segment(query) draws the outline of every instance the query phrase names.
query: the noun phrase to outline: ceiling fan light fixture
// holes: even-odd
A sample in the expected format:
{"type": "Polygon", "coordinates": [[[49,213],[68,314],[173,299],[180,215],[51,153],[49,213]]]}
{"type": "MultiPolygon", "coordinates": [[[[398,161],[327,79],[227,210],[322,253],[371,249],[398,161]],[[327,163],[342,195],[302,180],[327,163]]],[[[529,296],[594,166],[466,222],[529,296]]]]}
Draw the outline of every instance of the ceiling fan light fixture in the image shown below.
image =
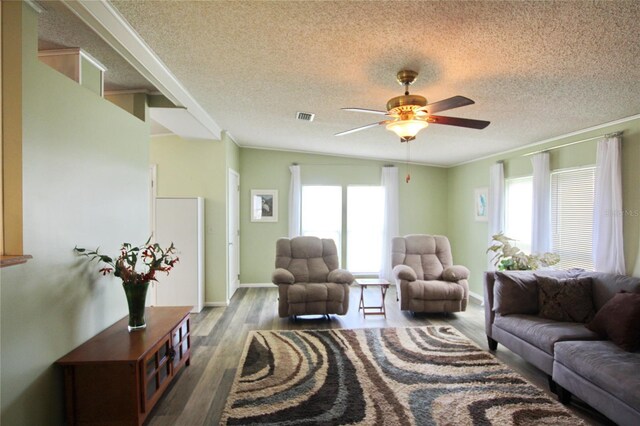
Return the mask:
{"type": "Polygon", "coordinates": [[[409,119],[411,120],[401,120],[395,121],[386,125],[386,129],[392,131],[397,135],[403,140],[410,140],[414,139],[418,132],[423,129],[427,127],[429,123],[423,120],[409,119]]]}

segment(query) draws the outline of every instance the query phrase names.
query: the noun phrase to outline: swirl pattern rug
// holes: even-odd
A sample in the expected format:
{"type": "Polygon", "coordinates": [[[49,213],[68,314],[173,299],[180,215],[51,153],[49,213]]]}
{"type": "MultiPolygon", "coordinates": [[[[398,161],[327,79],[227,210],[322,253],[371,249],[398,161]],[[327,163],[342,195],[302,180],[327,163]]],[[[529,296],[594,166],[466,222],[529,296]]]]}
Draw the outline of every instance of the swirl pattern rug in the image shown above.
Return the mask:
{"type": "Polygon", "coordinates": [[[584,425],[582,421],[492,356],[477,346],[450,326],[427,326],[414,328],[351,329],[286,331],[254,331],[250,333],[221,422],[227,425],[488,425],[584,425]]]}

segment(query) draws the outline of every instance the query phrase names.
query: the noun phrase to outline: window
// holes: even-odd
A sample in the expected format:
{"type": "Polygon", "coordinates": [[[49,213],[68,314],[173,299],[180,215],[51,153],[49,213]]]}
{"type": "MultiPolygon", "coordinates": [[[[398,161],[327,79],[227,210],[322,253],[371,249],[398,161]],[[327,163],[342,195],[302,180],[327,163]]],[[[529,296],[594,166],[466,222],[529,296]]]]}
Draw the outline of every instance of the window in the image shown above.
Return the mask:
{"type": "Polygon", "coordinates": [[[505,180],[505,236],[517,240],[513,243],[524,252],[531,253],[532,218],[533,179],[530,175],[529,177],[517,178],[505,180]]]}
{"type": "Polygon", "coordinates": [[[301,226],[303,235],[308,235],[333,239],[336,243],[339,257],[342,261],[342,234],[346,231],[346,266],[353,274],[364,275],[376,273],[380,270],[383,231],[384,209],[384,188],[380,186],[347,186],[346,225],[343,230],[343,217],[342,186],[302,186],[301,226]]]}
{"type": "Polygon", "coordinates": [[[302,189],[301,227],[302,235],[307,236],[315,236],[321,238],[329,238],[335,241],[338,251],[338,257],[341,258],[342,224],[342,188],[339,186],[303,186],[302,189]]]}
{"type": "Polygon", "coordinates": [[[380,269],[381,255],[383,239],[384,213],[384,187],[378,186],[348,186],[347,192],[347,267],[353,274],[364,274],[377,273],[380,269]]]}
{"type": "Polygon", "coordinates": [[[559,255],[561,260],[555,267],[561,269],[578,267],[590,270],[594,269],[592,257],[592,239],[595,173],[595,167],[586,167],[581,169],[563,170],[552,173],[551,178],[552,237],[553,251],[559,255]]]}

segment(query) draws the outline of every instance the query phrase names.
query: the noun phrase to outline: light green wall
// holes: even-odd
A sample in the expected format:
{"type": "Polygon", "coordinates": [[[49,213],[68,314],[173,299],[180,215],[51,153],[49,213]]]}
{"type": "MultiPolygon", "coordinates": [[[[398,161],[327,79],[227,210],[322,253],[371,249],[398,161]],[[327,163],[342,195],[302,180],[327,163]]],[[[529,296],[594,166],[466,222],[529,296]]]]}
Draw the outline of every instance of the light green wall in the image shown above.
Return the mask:
{"type": "MultiPolygon", "coordinates": [[[[345,187],[350,184],[379,185],[381,181],[381,166],[394,163],[387,162],[288,152],[240,148],[240,179],[241,183],[240,206],[241,240],[240,244],[241,256],[241,283],[268,283],[274,267],[275,257],[275,243],[277,239],[288,235],[288,197],[290,181],[289,166],[294,163],[300,164],[302,185],[343,185],[343,197],[347,196],[345,187]],[[250,221],[250,193],[251,189],[278,189],[278,223],[258,223],[250,221]]],[[[404,181],[408,167],[403,164],[394,164],[399,167],[400,183],[399,195],[400,203],[400,234],[425,233],[446,234],[447,176],[446,169],[433,167],[410,165],[411,181],[408,185],[404,181]]]]}
{"type": "Polygon", "coordinates": [[[103,87],[101,75],[101,70],[92,63],[83,57],[82,56],[80,60],[81,66],[81,85],[86,88],[101,96],[103,87]]]}
{"type": "Polygon", "coordinates": [[[148,96],[142,93],[136,93],[132,94],[114,94],[106,95],[103,97],[141,120],[145,121],[148,110],[148,96]]]}
{"type": "MultiPolygon", "coordinates": [[[[565,138],[541,145],[504,154],[448,169],[448,186],[449,190],[448,209],[448,230],[455,262],[468,266],[471,270],[470,285],[471,290],[478,294],[482,294],[482,274],[487,268],[487,256],[485,252],[488,242],[488,222],[476,222],[473,217],[474,205],[473,196],[475,188],[489,185],[489,167],[499,160],[504,160],[505,178],[532,175],[531,158],[522,154],[551,148],[616,131],[624,131],[622,143],[623,208],[627,212],[624,217],[624,242],[627,273],[640,277],[640,184],[640,167],[640,118],[627,122],[565,138]]],[[[595,164],[597,140],[586,142],[550,150],[551,169],[554,170],[595,164]]]]}
{"type": "Polygon", "coordinates": [[[205,303],[223,303],[226,299],[226,222],[227,218],[226,185],[226,143],[222,141],[183,139],[178,136],[153,137],[150,148],[150,164],[157,164],[157,196],[162,197],[203,197],[205,201],[205,303]]]}
{"type": "Polygon", "coordinates": [[[6,2],[3,14],[14,7],[23,8],[24,63],[23,68],[23,152],[24,242],[25,252],[34,256],[28,263],[0,269],[1,303],[1,425],[63,425],[63,386],[61,372],[54,361],[127,314],[126,298],[119,281],[111,277],[98,278],[96,263],[90,265],[73,254],[73,246],[100,247],[106,252],[115,254],[123,241],[144,243],[148,232],[148,152],[149,126],[99,96],[39,62],[36,57],[37,39],[37,18],[31,8],[23,3],[6,2]]]}

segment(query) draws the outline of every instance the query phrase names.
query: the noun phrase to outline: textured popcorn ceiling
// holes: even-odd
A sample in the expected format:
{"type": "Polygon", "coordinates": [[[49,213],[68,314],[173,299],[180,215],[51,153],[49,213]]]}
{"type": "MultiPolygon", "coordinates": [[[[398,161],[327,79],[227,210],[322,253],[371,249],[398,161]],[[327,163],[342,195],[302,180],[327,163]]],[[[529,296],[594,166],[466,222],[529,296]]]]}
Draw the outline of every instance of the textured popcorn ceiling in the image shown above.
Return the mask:
{"type": "Polygon", "coordinates": [[[334,133],[380,120],[381,116],[339,110],[342,106],[383,109],[388,98],[402,94],[402,89],[395,81],[396,71],[408,67],[421,73],[410,91],[434,101],[456,95],[469,96],[476,104],[440,114],[488,120],[493,123],[483,131],[431,124],[411,145],[411,160],[430,164],[451,165],[640,113],[640,1],[469,2],[323,1],[272,2],[252,1],[113,1],[119,11],[220,126],[231,133],[240,145],[400,160],[407,159],[406,144],[400,144],[396,135],[380,127],[336,138],[334,133]],[[295,120],[296,111],[316,113],[312,123],[295,120]]]}
{"type": "Polygon", "coordinates": [[[107,69],[105,76],[105,90],[147,90],[155,93],[155,87],[139,74],[136,70],[97,35],[93,32],[67,8],[60,1],[40,1],[39,3],[45,10],[38,16],[38,50],[46,50],[79,47],[102,63],[107,69]]]}

